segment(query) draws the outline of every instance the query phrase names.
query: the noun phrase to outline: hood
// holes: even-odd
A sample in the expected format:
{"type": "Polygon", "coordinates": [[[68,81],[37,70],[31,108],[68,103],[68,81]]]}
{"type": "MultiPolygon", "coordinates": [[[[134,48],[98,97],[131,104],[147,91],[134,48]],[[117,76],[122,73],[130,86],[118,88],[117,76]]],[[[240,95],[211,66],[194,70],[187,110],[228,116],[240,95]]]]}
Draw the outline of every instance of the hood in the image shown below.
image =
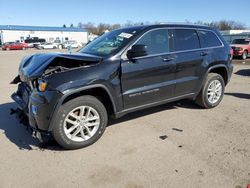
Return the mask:
{"type": "Polygon", "coordinates": [[[21,80],[26,82],[42,76],[46,69],[52,66],[58,67],[62,67],[64,66],[68,68],[77,67],[79,67],[81,63],[83,67],[85,65],[95,64],[103,59],[101,57],[87,54],[79,53],[72,54],[54,53],[49,53],[47,54],[36,54],[29,56],[25,57],[21,62],[19,69],[19,75],[21,80]]]}

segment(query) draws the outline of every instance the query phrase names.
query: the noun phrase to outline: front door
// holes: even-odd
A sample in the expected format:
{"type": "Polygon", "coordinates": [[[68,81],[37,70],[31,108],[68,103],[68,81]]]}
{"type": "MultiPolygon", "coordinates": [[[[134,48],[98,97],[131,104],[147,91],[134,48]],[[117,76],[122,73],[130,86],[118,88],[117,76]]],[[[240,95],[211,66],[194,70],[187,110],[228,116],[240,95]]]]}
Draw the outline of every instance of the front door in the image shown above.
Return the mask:
{"type": "Polygon", "coordinates": [[[141,37],[135,44],[141,44],[147,46],[147,56],[135,58],[132,62],[126,58],[121,62],[122,72],[121,81],[122,79],[122,93],[124,101],[124,108],[127,109],[152,103],[160,101],[165,99],[172,98],[175,84],[175,63],[173,59],[171,54],[169,54],[170,49],[169,34],[167,29],[157,29],[148,32],[141,37]]]}

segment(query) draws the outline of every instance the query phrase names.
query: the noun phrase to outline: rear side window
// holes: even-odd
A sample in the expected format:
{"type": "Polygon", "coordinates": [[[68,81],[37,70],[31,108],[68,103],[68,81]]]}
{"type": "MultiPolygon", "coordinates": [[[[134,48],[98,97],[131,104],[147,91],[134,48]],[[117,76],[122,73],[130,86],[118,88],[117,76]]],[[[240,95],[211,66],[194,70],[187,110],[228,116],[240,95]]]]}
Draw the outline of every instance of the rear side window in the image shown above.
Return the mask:
{"type": "Polygon", "coordinates": [[[175,51],[183,51],[188,50],[199,49],[200,47],[199,39],[196,30],[190,29],[175,29],[174,32],[174,47],[175,51]]]}
{"type": "Polygon", "coordinates": [[[154,30],[147,33],[139,39],[136,43],[136,44],[145,45],[147,46],[147,51],[148,55],[151,55],[165,53],[169,52],[169,39],[168,30],[166,29],[157,29],[159,30],[154,30]]]}
{"type": "Polygon", "coordinates": [[[201,47],[204,48],[211,47],[215,47],[222,46],[221,42],[220,41],[216,35],[212,32],[211,31],[207,31],[199,30],[198,32],[200,37],[201,47]]]}

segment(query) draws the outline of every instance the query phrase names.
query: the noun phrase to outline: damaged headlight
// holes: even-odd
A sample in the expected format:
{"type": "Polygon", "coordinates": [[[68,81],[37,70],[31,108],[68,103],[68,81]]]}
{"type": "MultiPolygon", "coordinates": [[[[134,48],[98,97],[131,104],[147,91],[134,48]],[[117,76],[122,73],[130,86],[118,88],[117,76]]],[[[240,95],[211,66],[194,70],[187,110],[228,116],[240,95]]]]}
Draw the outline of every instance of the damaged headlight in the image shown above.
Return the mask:
{"type": "Polygon", "coordinates": [[[46,91],[48,84],[46,81],[42,80],[38,80],[38,90],[42,92],[46,91]]]}

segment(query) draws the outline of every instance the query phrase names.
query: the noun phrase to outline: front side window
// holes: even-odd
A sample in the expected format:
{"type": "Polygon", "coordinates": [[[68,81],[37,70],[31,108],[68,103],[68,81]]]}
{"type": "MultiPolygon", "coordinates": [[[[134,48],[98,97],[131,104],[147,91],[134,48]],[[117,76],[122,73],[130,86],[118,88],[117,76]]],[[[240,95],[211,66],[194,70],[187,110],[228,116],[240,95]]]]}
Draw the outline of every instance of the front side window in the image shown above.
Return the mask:
{"type": "Polygon", "coordinates": [[[200,48],[199,39],[196,30],[190,29],[175,29],[174,32],[174,47],[175,51],[182,51],[189,50],[198,49],[200,48]]]}
{"type": "Polygon", "coordinates": [[[156,30],[150,31],[141,37],[136,43],[138,45],[146,45],[147,47],[147,54],[149,55],[160,54],[169,52],[169,39],[168,30],[166,29],[160,29],[156,30]]]}
{"type": "Polygon", "coordinates": [[[216,35],[213,32],[209,31],[202,30],[198,31],[200,38],[201,46],[202,48],[213,47],[217,47],[222,45],[220,41],[216,35]]]}

